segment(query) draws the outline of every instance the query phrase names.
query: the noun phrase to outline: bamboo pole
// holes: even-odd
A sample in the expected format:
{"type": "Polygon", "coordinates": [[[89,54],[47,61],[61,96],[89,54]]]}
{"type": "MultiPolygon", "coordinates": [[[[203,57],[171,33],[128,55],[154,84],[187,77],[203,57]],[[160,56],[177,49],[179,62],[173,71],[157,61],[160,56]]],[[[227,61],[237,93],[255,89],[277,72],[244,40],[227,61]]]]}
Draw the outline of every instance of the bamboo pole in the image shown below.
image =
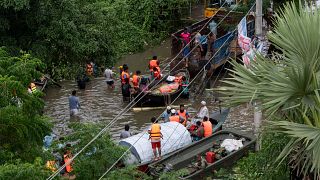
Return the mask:
{"type": "MultiPolygon", "coordinates": [[[[147,111],[156,110],[166,109],[166,107],[135,107],[131,109],[135,112],[147,111]]],[[[174,108],[180,108],[180,105],[172,105],[169,107],[174,108]]],[[[192,105],[190,104],[188,104],[183,106],[187,107],[189,107],[192,105]]]]}

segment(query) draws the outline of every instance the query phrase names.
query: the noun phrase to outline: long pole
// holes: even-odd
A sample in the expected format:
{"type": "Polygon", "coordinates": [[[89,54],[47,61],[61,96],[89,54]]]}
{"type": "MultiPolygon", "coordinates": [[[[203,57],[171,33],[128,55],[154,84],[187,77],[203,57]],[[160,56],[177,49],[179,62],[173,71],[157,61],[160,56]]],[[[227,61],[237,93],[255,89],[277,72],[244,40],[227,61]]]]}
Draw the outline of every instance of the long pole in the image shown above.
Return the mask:
{"type": "Polygon", "coordinates": [[[256,6],[255,21],[255,33],[257,37],[258,37],[262,35],[262,14],[263,16],[262,11],[262,0],[256,0],[256,6]]]}
{"type": "MultiPolygon", "coordinates": [[[[256,151],[260,150],[260,147],[261,137],[259,136],[260,132],[260,128],[262,120],[262,113],[260,108],[261,106],[261,104],[256,102],[254,106],[254,134],[255,134],[257,139],[256,144],[256,151]]],[[[255,33],[258,38],[262,36],[262,0],[256,0],[256,4],[255,23],[255,33]]]]}

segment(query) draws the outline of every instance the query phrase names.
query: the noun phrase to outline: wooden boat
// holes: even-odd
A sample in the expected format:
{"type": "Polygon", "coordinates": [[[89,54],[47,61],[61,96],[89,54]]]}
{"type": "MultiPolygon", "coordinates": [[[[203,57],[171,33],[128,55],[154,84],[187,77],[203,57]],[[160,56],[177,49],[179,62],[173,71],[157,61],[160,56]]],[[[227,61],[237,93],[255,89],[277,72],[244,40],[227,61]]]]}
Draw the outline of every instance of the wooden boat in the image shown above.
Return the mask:
{"type": "Polygon", "coordinates": [[[226,108],[218,111],[211,112],[213,113],[210,115],[210,120],[213,125],[214,123],[213,133],[217,132],[218,130],[222,130],[222,126],[225,121],[227,118],[230,111],[230,108],[226,108]],[[216,125],[213,121],[217,122],[217,123],[216,125]]]}
{"type": "MultiPolygon", "coordinates": [[[[220,131],[224,127],[222,127],[224,123],[227,118],[230,111],[230,108],[226,108],[218,111],[213,111],[210,116],[210,121],[215,125],[213,129],[213,133],[220,131]],[[217,122],[216,124],[214,123],[213,122],[213,121],[217,122]]],[[[148,162],[146,163],[145,163],[138,165],[138,169],[143,172],[147,172],[149,169],[148,165],[153,162],[148,162]]],[[[168,154],[163,157],[168,157],[175,153],[175,151],[173,152],[168,154]]]]}
{"type": "MultiPolygon", "coordinates": [[[[179,84],[175,82],[169,83],[166,80],[168,76],[162,78],[162,82],[160,82],[157,86],[153,87],[155,85],[151,85],[152,89],[151,91],[147,91],[145,96],[141,95],[135,99],[138,100],[137,105],[138,106],[142,107],[143,106],[151,106],[149,107],[163,106],[171,103],[171,100],[173,100],[179,96],[182,91],[182,87],[178,85],[179,84]],[[161,93],[160,90],[163,87],[168,85],[171,84],[176,84],[178,88],[176,90],[166,93],[161,93]]],[[[188,70],[184,70],[182,69],[170,73],[170,76],[185,76],[188,81],[190,77],[189,74],[188,70]]]]}
{"type": "MultiPolygon", "coordinates": [[[[245,14],[238,12],[232,12],[227,16],[228,11],[218,11],[212,19],[218,24],[221,20],[222,22],[217,28],[216,40],[211,44],[213,51],[209,51],[209,47],[205,57],[201,57],[199,49],[192,51],[189,56],[189,64],[188,69],[190,73],[190,77],[193,78],[204,66],[207,71],[207,75],[211,75],[214,71],[216,69],[225,63],[226,63],[229,57],[235,57],[243,53],[242,52],[237,43],[236,33],[234,30],[245,14]],[[216,51],[218,53],[212,58],[212,56],[216,51]],[[208,62],[211,59],[209,63],[208,62]],[[205,66],[207,64],[209,65],[205,66]]],[[[182,48],[182,42],[180,36],[184,29],[181,29],[171,35],[172,42],[171,43],[171,56],[174,57],[179,53],[182,48]]],[[[200,32],[201,35],[206,35],[210,32],[209,28],[202,28],[209,25],[211,18],[207,18],[193,24],[189,26],[191,33],[200,32]]],[[[247,16],[247,25],[248,37],[252,37],[254,34],[254,18],[251,16],[247,16]]],[[[182,52],[170,65],[171,69],[175,70],[183,68],[185,65],[185,63],[181,63],[177,65],[183,58],[182,52]]],[[[193,42],[191,46],[190,50],[194,48],[193,42]]]]}
{"type": "Polygon", "coordinates": [[[185,168],[187,169],[189,173],[180,179],[193,179],[203,176],[207,173],[212,173],[213,170],[217,170],[223,167],[229,167],[242,157],[246,155],[250,150],[254,150],[255,144],[255,138],[245,135],[239,132],[233,131],[227,131],[223,130],[218,132],[207,138],[203,139],[184,148],[177,151],[169,156],[166,157],[149,165],[150,171],[153,176],[158,177],[164,172],[171,170],[179,170],[185,168]],[[206,167],[198,167],[193,164],[198,160],[200,154],[201,156],[210,150],[214,146],[214,143],[219,144],[226,139],[236,139],[244,138],[243,147],[238,150],[226,154],[220,157],[221,159],[216,160],[212,163],[208,163],[206,167]]]}

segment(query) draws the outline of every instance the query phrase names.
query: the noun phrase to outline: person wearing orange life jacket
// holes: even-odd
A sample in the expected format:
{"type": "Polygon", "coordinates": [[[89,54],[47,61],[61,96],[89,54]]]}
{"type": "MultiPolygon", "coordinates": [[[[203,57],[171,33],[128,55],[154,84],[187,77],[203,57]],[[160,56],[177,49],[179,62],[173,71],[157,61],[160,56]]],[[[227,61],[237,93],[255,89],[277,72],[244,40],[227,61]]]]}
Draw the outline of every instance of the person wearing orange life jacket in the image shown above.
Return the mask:
{"type": "Polygon", "coordinates": [[[30,84],[31,92],[34,93],[37,91],[37,88],[34,82],[31,82],[30,84]]]}
{"type": "Polygon", "coordinates": [[[86,65],[86,73],[88,76],[92,76],[93,72],[93,66],[89,61],[86,65]]]}
{"type": "Polygon", "coordinates": [[[184,105],[182,103],[180,106],[180,109],[177,113],[177,115],[182,116],[180,117],[184,118],[184,120],[182,124],[185,126],[187,125],[187,123],[189,116],[189,112],[188,114],[187,110],[184,109],[184,105]]]}
{"type": "Polygon", "coordinates": [[[149,61],[149,65],[148,65],[150,72],[152,72],[154,67],[159,67],[159,62],[157,58],[157,56],[153,56],[153,58],[149,61]]]}
{"type": "Polygon", "coordinates": [[[71,161],[72,157],[71,151],[67,149],[64,154],[64,163],[66,164],[65,169],[65,174],[63,175],[67,176],[71,176],[69,175],[73,170],[72,166],[73,162],[71,161]]]}
{"type": "Polygon", "coordinates": [[[130,79],[130,75],[128,71],[128,66],[125,66],[124,64],[123,69],[123,70],[121,74],[121,81],[122,85],[126,83],[125,79],[130,79]]]}
{"type": "Polygon", "coordinates": [[[174,109],[172,109],[171,112],[171,116],[169,117],[169,121],[172,122],[177,122],[182,124],[185,120],[184,118],[176,114],[176,110],[174,109]]]}
{"type": "Polygon", "coordinates": [[[155,67],[153,68],[152,77],[153,79],[160,80],[161,78],[160,68],[159,67],[155,67]]]}
{"type": "Polygon", "coordinates": [[[204,137],[208,137],[212,135],[212,131],[213,127],[211,123],[208,119],[209,118],[205,116],[203,119],[203,124],[202,122],[204,129],[204,137]]]}
{"type": "Polygon", "coordinates": [[[150,130],[148,131],[149,135],[149,139],[151,139],[151,143],[154,155],[154,160],[158,160],[161,159],[161,139],[162,138],[161,127],[159,123],[158,125],[158,120],[154,117],[152,117],[151,120],[152,124],[150,130]],[[157,148],[158,150],[158,158],[157,155],[157,148]]]}
{"type": "Polygon", "coordinates": [[[140,78],[141,71],[139,70],[138,69],[134,75],[133,75],[132,79],[132,83],[135,90],[138,91],[139,90],[139,86],[141,77],[140,78]]]}

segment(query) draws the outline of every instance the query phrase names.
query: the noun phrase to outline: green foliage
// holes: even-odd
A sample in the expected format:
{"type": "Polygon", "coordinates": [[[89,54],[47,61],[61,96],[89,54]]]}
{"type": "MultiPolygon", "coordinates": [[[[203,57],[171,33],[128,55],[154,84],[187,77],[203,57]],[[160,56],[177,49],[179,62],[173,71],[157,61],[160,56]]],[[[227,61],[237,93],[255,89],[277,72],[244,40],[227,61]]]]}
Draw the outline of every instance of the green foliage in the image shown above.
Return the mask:
{"type": "MultiPolygon", "coordinates": [[[[33,78],[40,77],[41,73],[40,70],[43,69],[43,63],[38,59],[32,57],[28,54],[23,54],[18,57],[10,56],[4,48],[0,48],[0,127],[0,164],[14,162],[18,159],[20,159],[24,162],[32,162],[37,157],[47,157],[46,153],[42,153],[41,146],[43,137],[51,131],[51,126],[47,118],[41,116],[42,111],[44,104],[43,100],[36,94],[29,94],[27,91],[27,86],[33,78]]],[[[8,164],[5,167],[12,165],[8,164]]]]}
{"type": "Polygon", "coordinates": [[[50,173],[49,171],[45,169],[43,165],[44,163],[41,158],[37,158],[32,164],[30,163],[23,163],[18,161],[12,164],[8,164],[0,165],[0,179],[10,179],[14,180],[27,179],[37,180],[44,179],[44,177],[49,177],[50,173]]]}
{"type": "Polygon", "coordinates": [[[262,102],[262,107],[270,120],[275,120],[274,124],[279,128],[281,132],[292,138],[287,143],[278,159],[285,160],[289,157],[289,162],[295,167],[297,171],[305,176],[313,174],[316,180],[320,175],[320,163],[319,159],[320,139],[320,121],[319,123],[320,111],[319,109],[320,101],[319,91],[320,87],[320,56],[319,51],[320,43],[318,40],[320,37],[319,31],[320,25],[320,14],[319,9],[312,13],[306,11],[302,5],[298,6],[292,2],[279,11],[275,25],[274,33],[267,35],[273,44],[283,52],[283,57],[277,61],[257,55],[256,61],[251,63],[248,69],[241,65],[233,62],[234,68],[232,77],[224,81],[228,86],[219,89],[227,96],[223,98],[228,101],[229,105],[235,105],[251,101],[262,102]]]}
{"type": "Polygon", "coordinates": [[[160,178],[158,179],[163,180],[175,180],[180,178],[181,177],[188,175],[189,173],[187,169],[181,169],[177,171],[169,172],[161,174],[160,178]]]}
{"type": "MultiPolygon", "coordinates": [[[[125,148],[117,145],[113,142],[108,134],[104,134],[99,138],[91,145],[81,154],[75,159],[74,168],[74,173],[77,174],[77,179],[97,179],[125,152],[125,148]]],[[[72,152],[77,152],[87,144],[101,129],[103,125],[91,124],[87,124],[75,123],[70,125],[74,132],[74,133],[64,139],[67,142],[78,142],[76,145],[72,146],[72,152]]]]}
{"type": "Polygon", "coordinates": [[[239,161],[234,169],[234,172],[236,179],[250,179],[254,180],[259,179],[263,180],[264,179],[275,179],[279,180],[283,179],[284,180],[289,178],[289,170],[288,166],[285,161],[279,165],[276,161],[276,157],[281,154],[282,149],[286,144],[288,142],[289,138],[280,133],[274,133],[268,132],[262,135],[262,142],[261,147],[262,147],[260,151],[254,153],[250,153],[248,157],[246,157],[239,161]]]}
{"type": "Polygon", "coordinates": [[[129,166],[127,167],[113,171],[105,178],[103,179],[110,180],[139,180],[137,179],[149,180],[153,179],[145,173],[142,172],[137,169],[137,168],[133,166],[129,166]]]}
{"type": "MultiPolygon", "coordinates": [[[[93,60],[100,65],[113,64],[122,54],[142,50],[145,44],[156,41],[166,35],[175,28],[180,25],[180,17],[183,12],[181,8],[188,6],[188,0],[114,0],[108,0],[104,1],[98,0],[83,1],[79,0],[72,0],[68,1],[58,0],[51,0],[37,1],[33,0],[25,1],[5,1],[0,4],[0,11],[4,13],[3,18],[0,18],[0,36],[0,43],[9,47],[14,51],[21,48],[28,51],[32,51],[34,55],[46,60],[47,69],[54,78],[70,78],[65,74],[70,74],[69,70],[70,64],[83,65],[86,60],[93,60]]],[[[78,73],[75,69],[73,73],[78,73]]],[[[71,74],[73,77],[77,74],[71,74]]]]}

